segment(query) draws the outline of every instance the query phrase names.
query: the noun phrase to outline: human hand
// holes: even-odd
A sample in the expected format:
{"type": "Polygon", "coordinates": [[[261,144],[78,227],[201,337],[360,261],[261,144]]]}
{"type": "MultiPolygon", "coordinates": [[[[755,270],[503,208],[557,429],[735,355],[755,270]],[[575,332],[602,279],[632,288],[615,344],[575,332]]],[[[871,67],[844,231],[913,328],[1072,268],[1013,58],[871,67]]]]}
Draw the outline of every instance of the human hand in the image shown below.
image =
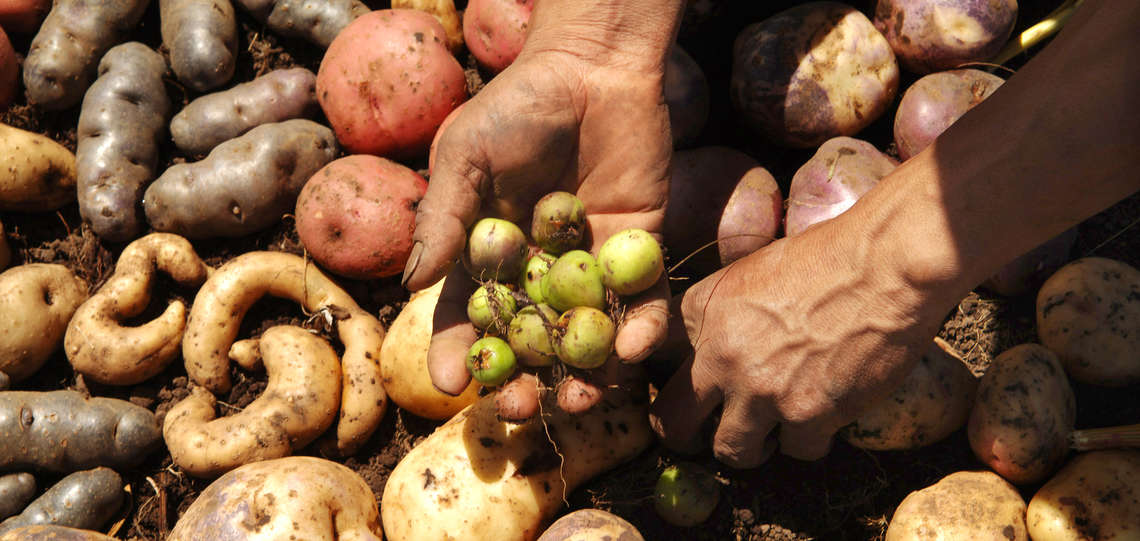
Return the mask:
{"type": "MultiPolygon", "coordinates": [[[[663,65],[638,66],[596,62],[563,51],[528,49],[465,106],[441,137],[428,192],[418,207],[414,246],[405,273],[405,285],[412,291],[428,287],[450,270],[436,309],[433,338],[428,355],[429,371],[436,388],[448,394],[459,394],[471,380],[463,359],[478,333],[466,318],[466,302],[478,284],[455,261],[464,247],[469,226],[486,214],[515,221],[527,232],[533,203],[548,192],[562,190],[576,193],[585,205],[589,227],[586,243],[594,253],[609,236],[625,228],[641,228],[660,237],[663,226],[671,145],[667,111],[662,95],[663,65]]],[[[665,338],[668,291],[664,277],[654,288],[630,300],[615,342],[616,358],[629,363],[642,360],[665,338]]],[[[540,379],[528,374],[505,384],[499,392],[500,416],[523,420],[537,411],[540,379]]],[[[581,411],[593,405],[601,396],[597,386],[606,383],[569,379],[559,389],[559,404],[568,411],[581,411]]],[[[599,375],[614,374],[618,369],[598,370],[599,375]]]]}

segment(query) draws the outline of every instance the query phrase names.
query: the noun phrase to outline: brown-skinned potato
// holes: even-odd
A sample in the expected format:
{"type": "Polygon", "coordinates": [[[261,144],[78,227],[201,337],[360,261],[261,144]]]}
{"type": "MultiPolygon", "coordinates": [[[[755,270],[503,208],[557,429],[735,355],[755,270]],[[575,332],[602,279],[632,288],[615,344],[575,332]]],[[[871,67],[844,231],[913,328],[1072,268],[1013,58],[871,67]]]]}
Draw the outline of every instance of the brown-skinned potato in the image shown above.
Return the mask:
{"type": "Polygon", "coordinates": [[[51,525],[34,525],[14,528],[0,535],[0,541],[117,541],[117,539],[95,531],[51,525]]]}
{"type": "Polygon", "coordinates": [[[103,466],[89,470],[74,472],[62,479],[29,504],[21,513],[0,523],[0,533],[22,526],[35,525],[55,525],[83,529],[101,528],[119,509],[125,500],[123,480],[114,470],[103,466]]]}
{"type": "Polygon", "coordinates": [[[891,518],[884,541],[920,541],[934,539],[953,541],[999,540],[1006,541],[1028,541],[1025,517],[1026,504],[1015,488],[992,471],[960,471],[946,476],[933,485],[911,493],[901,502],[891,518]]]}
{"type": "Polygon", "coordinates": [[[130,243],[121,253],[113,274],[94,295],[81,305],[69,322],[64,342],[67,358],[77,372],[96,382],[115,385],[133,385],[146,380],[162,371],[179,351],[185,324],[187,308],[181,300],[173,300],[157,318],[141,325],[124,325],[125,321],[140,314],[149,305],[151,288],[159,269],[170,276],[179,284],[190,287],[200,286],[206,279],[209,269],[199,258],[190,243],[184,238],[166,233],[153,233],[130,243]]]}
{"type": "Polygon", "coordinates": [[[237,4],[268,26],[270,30],[287,37],[299,37],[326,49],[340,31],[356,18],[371,11],[364,3],[358,0],[328,0],[321,2],[313,2],[305,0],[236,0],[237,4]]]}
{"type": "Polygon", "coordinates": [[[5,331],[0,337],[0,371],[13,381],[21,381],[36,372],[61,344],[69,321],[79,306],[87,297],[87,285],[63,265],[35,263],[14,267],[0,274],[0,325],[5,331]]]}
{"type": "Polygon", "coordinates": [[[378,359],[385,332],[377,319],[359,307],[348,294],[313,264],[296,255],[274,252],[251,252],[234,258],[215,271],[199,291],[192,306],[183,342],[183,356],[190,379],[217,394],[230,389],[229,360],[226,355],[236,338],[242,319],[252,304],[265,295],[287,298],[299,303],[308,314],[325,311],[336,320],[337,336],[345,348],[342,360],[343,385],[341,396],[341,413],[337,428],[337,450],[343,454],[352,454],[372,433],[379,424],[387,405],[387,398],[382,385],[378,359]]]}
{"type": "Polygon", "coordinates": [[[77,179],[76,158],[71,151],[48,137],[16,128],[5,124],[0,124],[0,211],[37,212],[56,210],[76,200],[77,179]]]}
{"type": "Polygon", "coordinates": [[[160,0],[161,31],[164,43],[169,51],[171,67],[180,82],[199,92],[204,92],[223,85],[231,79],[235,70],[235,60],[237,53],[237,25],[235,12],[231,0],[160,0]]]}
{"type": "Polygon", "coordinates": [[[34,497],[36,493],[36,485],[35,478],[29,473],[22,472],[4,475],[0,475],[0,521],[21,512],[34,497]]]}

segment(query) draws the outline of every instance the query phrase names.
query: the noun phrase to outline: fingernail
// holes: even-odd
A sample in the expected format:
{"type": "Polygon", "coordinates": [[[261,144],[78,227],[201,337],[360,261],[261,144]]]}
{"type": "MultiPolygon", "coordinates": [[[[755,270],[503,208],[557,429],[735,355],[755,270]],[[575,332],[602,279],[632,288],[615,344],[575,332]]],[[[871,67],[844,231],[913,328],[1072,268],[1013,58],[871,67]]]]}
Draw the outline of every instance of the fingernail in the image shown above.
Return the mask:
{"type": "Polygon", "coordinates": [[[406,286],[407,282],[418,266],[422,255],[423,245],[421,241],[415,241],[414,243],[404,270],[401,282],[401,286],[406,286]]]}

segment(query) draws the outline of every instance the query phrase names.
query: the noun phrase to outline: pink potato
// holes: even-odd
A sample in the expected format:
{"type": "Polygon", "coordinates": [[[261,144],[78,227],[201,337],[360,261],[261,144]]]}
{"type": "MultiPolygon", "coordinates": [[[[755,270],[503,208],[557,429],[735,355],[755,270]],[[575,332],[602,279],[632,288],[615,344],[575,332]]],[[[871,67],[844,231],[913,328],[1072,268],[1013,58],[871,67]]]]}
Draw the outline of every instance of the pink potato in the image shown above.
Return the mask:
{"type": "Polygon", "coordinates": [[[19,70],[17,56],[7,36],[2,28],[0,28],[0,107],[6,107],[12,100],[17,90],[19,70]]]}
{"type": "Polygon", "coordinates": [[[681,275],[703,276],[771,242],[777,236],[783,213],[782,195],[774,178],[751,157],[734,149],[713,146],[675,152],[672,165],[673,173],[666,216],[665,239],[672,260],[677,261],[697,252],[680,267],[681,275]],[[716,249],[707,248],[696,252],[703,246],[720,238],[716,249]],[[705,215],[711,219],[694,219],[705,215]]]}
{"type": "Polygon", "coordinates": [[[315,260],[331,272],[347,277],[360,279],[386,277],[402,272],[411,248],[415,221],[415,208],[427,189],[427,182],[412,170],[386,159],[368,155],[352,155],[333,161],[320,170],[306,183],[297,200],[296,225],[300,239],[315,260]]]}
{"type": "Polygon", "coordinates": [[[30,34],[34,33],[52,6],[51,0],[0,0],[0,28],[9,33],[30,34]]]}
{"type": "Polygon", "coordinates": [[[835,217],[853,206],[857,199],[871,189],[897,166],[897,161],[881,152],[868,142],[848,137],[836,137],[822,144],[814,156],[794,173],[789,192],[785,228],[786,236],[795,236],[812,225],[835,217]]]}
{"type": "Polygon", "coordinates": [[[987,98],[1005,81],[1001,78],[980,70],[962,69],[929,74],[919,79],[906,90],[898,106],[894,123],[894,137],[900,160],[907,160],[929,145],[945,130],[969,110],[987,98]]]}
{"type": "Polygon", "coordinates": [[[878,0],[873,24],[883,33],[901,64],[908,71],[921,74],[957,68],[966,63],[984,61],[997,54],[1009,37],[1017,17],[1018,5],[1016,0],[878,0]]]}
{"type": "Polygon", "coordinates": [[[326,51],[317,75],[316,87],[318,100],[341,144],[351,153],[372,154],[398,159],[419,157],[426,153],[433,136],[445,117],[468,97],[464,70],[448,50],[445,32],[439,22],[430,14],[417,10],[377,10],[360,16],[341,31],[326,51]]]}
{"type": "Polygon", "coordinates": [[[692,145],[701,134],[708,119],[710,104],[710,91],[706,76],[697,62],[679,46],[674,45],[666,64],[664,80],[664,95],[669,111],[671,132],[675,148],[684,148],[692,145]]]}
{"type": "Polygon", "coordinates": [[[513,62],[521,50],[527,35],[528,23],[533,8],[534,0],[470,0],[463,16],[463,31],[465,41],[469,50],[483,68],[496,73],[504,69],[513,62]]]}
{"type": "Polygon", "coordinates": [[[777,144],[799,148],[811,148],[834,136],[855,134],[875,121],[891,104],[898,89],[899,71],[895,58],[887,42],[864,15],[852,7],[834,2],[811,2],[784,11],[743,29],[735,40],[730,91],[730,96],[745,125],[777,144]]]}

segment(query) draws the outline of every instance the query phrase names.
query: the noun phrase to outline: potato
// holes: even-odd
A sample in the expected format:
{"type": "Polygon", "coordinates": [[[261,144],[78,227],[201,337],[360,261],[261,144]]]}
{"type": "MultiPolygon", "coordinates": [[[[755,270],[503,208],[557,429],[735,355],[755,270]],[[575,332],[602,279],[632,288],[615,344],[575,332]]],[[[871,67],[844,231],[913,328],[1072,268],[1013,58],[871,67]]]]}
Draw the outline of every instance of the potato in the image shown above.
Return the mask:
{"type": "Polygon", "coordinates": [[[394,159],[416,158],[426,154],[432,138],[445,117],[467,98],[466,81],[463,69],[447,49],[445,31],[432,16],[417,10],[380,10],[354,20],[327,50],[317,75],[317,94],[319,102],[342,145],[352,153],[378,155],[394,159]]]}
{"type": "Polygon", "coordinates": [[[426,192],[427,182],[414,171],[396,162],[370,155],[352,155],[333,161],[314,174],[305,185],[297,199],[295,216],[297,231],[301,241],[315,260],[325,268],[338,275],[360,279],[387,277],[402,273],[412,247],[416,207],[426,192]]]}
{"type": "Polygon", "coordinates": [[[457,11],[453,0],[393,0],[390,5],[394,9],[417,9],[431,14],[443,27],[447,36],[448,48],[457,55],[465,46],[460,16],[457,11]]]}
{"type": "Polygon", "coordinates": [[[110,47],[123,41],[123,37],[137,26],[150,0],[127,0],[111,2],[87,0],[56,0],[31,44],[24,66],[23,77],[29,102],[50,110],[66,109],[80,102],[92,79],[98,61],[110,47]]]}
{"type": "Polygon", "coordinates": [[[51,0],[1,0],[0,5],[0,25],[6,33],[21,34],[32,34],[39,28],[40,24],[52,6],[51,0]]]}
{"type": "Polygon", "coordinates": [[[1030,536],[1035,541],[1076,541],[1092,539],[1099,541],[1119,541],[1140,539],[1140,450],[1106,450],[1084,453],[1076,456],[1035,493],[1028,506],[1026,519],[1030,536]]]}
{"type": "Polygon", "coordinates": [[[902,66],[913,73],[922,74],[956,68],[966,63],[986,61],[997,54],[1008,38],[1017,19],[1018,7],[1016,0],[878,0],[873,23],[883,33],[902,66]]]}
{"type": "Polygon", "coordinates": [[[71,151],[45,136],[0,124],[0,211],[39,212],[56,210],[76,200],[76,160],[71,151]]]}
{"type": "Polygon", "coordinates": [[[700,136],[708,119],[710,104],[710,90],[704,72],[694,59],[678,45],[674,45],[666,64],[663,86],[665,100],[669,110],[671,134],[675,148],[684,148],[692,145],[700,136]]]}
{"type": "Polygon", "coordinates": [[[160,143],[164,140],[170,105],[163,80],[167,70],[164,58],[141,43],[130,42],[111,48],[99,63],[99,76],[84,96],[77,130],[78,144],[76,153],[78,194],[80,213],[98,235],[107,240],[119,242],[136,238],[145,225],[141,210],[141,197],[147,184],[154,180],[160,143]]]}
{"type": "Polygon", "coordinates": [[[929,74],[917,80],[904,92],[897,109],[893,126],[894,138],[900,160],[904,161],[917,154],[931,143],[944,131],[966,112],[989,97],[1005,81],[998,76],[976,69],[961,69],[929,74]]]}
{"type": "Polygon", "coordinates": [[[13,381],[21,381],[36,372],[61,345],[70,318],[87,297],[87,285],[63,265],[35,263],[14,267],[0,274],[0,325],[5,331],[0,337],[0,371],[13,381]]]}
{"type": "Polygon", "coordinates": [[[679,268],[681,273],[696,276],[709,274],[736,259],[770,243],[777,236],[783,217],[783,199],[775,179],[751,157],[734,149],[713,146],[675,152],[672,164],[672,179],[665,222],[665,244],[675,260],[694,255],[679,268]],[[698,252],[704,245],[720,239],[715,251],[707,248],[698,252]],[[720,218],[694,220],[694,216],[711,215],[720,218]]]}
{"type": "Polygon", "coordinates": [[[323,312],[335,321],[337,335],[343,345],[341,407],[336,437],[338,451],[344,455],[352,454],[375,430],[383,416],[387,403],[379,367],[379,355],[385,331],[376,318],[360,308],[348,294],[317,268],[299,256],[274,252],[250,252],[232,259],[213,273],[197,294],[191,310],[183,340],[183,355],[189,379],[217,394],[230,390],[229,359],[225,356],[233,344],[244,316],[252,304],[267,294],[290,299],[302,305],[306,313],[323,312]]]}
{"type": "Polygon", "coordinates": [[[1103,258],[1083,258],[1068,264],[1052,275],[1039,290],[1036,302],[1036,322],[1041,343],[1056,353],[1068,374],[1074,379],[1081,382],[1114,387],[1131,385],[1140,382],[1140,271],[1122,262],[1103,258]]]}
{"type": "Polygon", "coordinates": [[[864,15],[852,7],[833,2],[813,2],[789,9],[745,28],[736,39],[730,87],[732,102],[746,125],[775,143],[791,147],[810,148],[839,135],[854,135],[882,115],[892,102],[898,87],[898,66],[887,42],[864,15]]]}
{"type": "Polygon", "coordinates": [[[997,294],[1007,296],[1018,296],[1031,291],[1037,291],[1045,280],[1070,260],[1070,253],[1078,237],[1077,227],[1073,227],[1018,257],[1005,265],[979,286],[997,294]]]}
{"type": "Polygon", "coordinates": [[[192,475],[203,477],[215,476],[251,462],[287,456],[313,441],[333,423],[340,400],[341,369],[336,353],[327,342],[299,327],[277,326],[266,330],[255,344],[238,342],[230,349],[230,356],[248,370],[263,362],[269,380],[263,393],[239,413],[215,420],[216,400],[210,392],[200,387],[192,388],[190,396],[175,405],[166,415],[163,429],[164,439],[175,464],[192,475]]]}
{"type": "Polygon", "coordinates": [[[511,64],[522,49],[527,33],[529,19],[533,10],[534,0],[469,0],[463,15],[463,33],[468,49],[476,59],[480,66],[494,73],[501,71],[511,64]]]}
{"type": "Polygon", "coordinates": [[[31,526],[23,526],[14,528],[0,535],[0,541],[117,541],[114,538],[95,531],[78,529],[52,525],[35,525],[31,526]]]}
{"type": "MultiPolygon", "coordinates": [[[[337,463],[315,457],[289,457],[248,464],[224,474],[206,488],[180,518],[166,541],[188,541],[200,539],[262,541],[293,539],[311,541],[379,541],[382,535],[376,498],[362,478],[351,470],[337,463]]],[[[427,522],[433,517],[419,517],[427,522]]]]}
{"type": "Polygon", "coordinates": [[[968,424],[968,435],[971,447],[978,458],[1003,477],[1016,484],[1026,484],[1042,480],[1055,470],[1064,459],[1068,450],[1067,437],[1074,427],[1076,410],[1074,395],[1058,359],[1051,351],[1037,344],[1023,344],[1007,350],[994,359],[979,383],[976,400],[968,424]]]}
{"type": "Polygon", "coordinates": [[[962,471],[948,475],[933,485],[909,494],[894,512],[885,535],[885,541],[915,541],[935,539],[949,541],[1028,541],[1025,517],[1026,504],[1015,488],[996,474],[989,472],[962,471]]]}
{"type": "Polygon", "coordinates": [[[235,70],[235,60],[237,53],[237,27],[235,11],[230,0],[159,0],[162,40],[169,51],[171,67],[180,82],[198,92],[204,92],[223,85],[231,79],[235,70]]]}
{"type": "Polygon", "coordinates": [[[72,473],[62,479],[29,504],[20,515],[13,516],[0,524],[0,534],[17,527],[32,525],[55,525],[83,529],[99,528],[111,519],[125,501],[123,479],[111,468],[99,467],[94,469],[72,473]]]}
{"type": "Polygon", "coordinates": [[[794,236],[816,223],[833,218],[853,206],[856,200],[871,189],[898,165],[894,159],[878,150],[868,142],[848,137],[836,137],[825,142],[809,160],[797,170],[792,179],[787,206],[785,229],[787,237],[794,236]]]}
{"type": "Polygon", "coordinates": [[[168,233],[153,233],[130,243],[122,252],[112,275],[95,294],[80,306],[68,324],[64,342],[66,355],[74,370],[95,382],[114,385],[135,385],[160,373],[179,351],[184,328],[187,308],[181,300],[173,300],[158,317],[144,324],[127,326],[125,322],[141,314],[148,305],[156,271],[161,270],[183,286],[198,287],[205,281],[209,270],[186,239],[168,233]]]}
{"type": "Polygon", "coordinates": [[[19,67],[19,61],[15,51],[4,30],[0,27],[0,107],[7,107],[12,101],[16,94],[18,85],[19,67]]]}
{"type": "Polygon", "coordinates": [[[58,472],[67,472],[99,466],[119,467],[136,465],[154,449],[161,435],[157,420],[151,411],[123,400],[99,397],[86,397],[76,391],[61,390],[46,392],[16,391],[0,391],[0,471],[34,469],[58,472]]]}
{"type": "Polygon", "coordinates": [[[433,329],[434,312],[444,281],[442,280],[431,287],[414,293],[391,325],[380,352],[381,375],[385,391],[395,404],[417,416],[439,420],[449,419],[478,398],[479,385],[473,380],[461,394],[453,396],[441,392],[433,386],[427,367],[427,353],[433,329]]]}
{"type": "Polygon", "coordinates": [[[171,119],[170,130],[174,143],[184,152],[197,155],[206,153],[221,143],[240,136],[256,126],[299,118],[313,117],[318,109],[315,92],[316,76],[306,68],[291,68],[271,71],[250,81],[235,86],[227,90],[202,96],[191,102],[171,119]]]}
{"type": "Polygon", "coordinates": [[[14,473],[0,476],[0,521],[21,512],[36,494],[36,483],[34,477],[28,473],[14,473]]]}
{"type": "Polygon", "coordinates": [[[606,511],[595,509],[581,509],[563,516],[556,521],[539,537],[537,541],[644,541],[643,537],[635,527],[624,519],[606,511]]]}
{"type": "Polygon", "coordinates": [[[328,0],[317,2],[306,0],[235,0],[237,4],[268,26],[272,31],[287,37],[299,37],[324,48],[329,47],[339,33],[355,19],[369,12],[368,6],[358,0],[328,0]]]}
{"type": "Polygon", "coordinates": [[[944,341],[936,339],[900,385],[890,395],[873,404],[841,432],[842,437],[856,447],[874,450],[897,450],[914,449],[940,441],[964,425],[973,406],[978,382],[958,354],[944,341]]]}
{"type": "Polygon", "coordinates": [[[336,157],[338,150],[334,136],[328,128],[309,120],[295,119],[283,122],[258,126],[242,136],[215,147],[203,161],[173,165],[148,187],[144,195],[146,217],[155,230],[175,233],[189,238],[234,237],[250,234],[271,227],[293,208],[298,194],[309,177],[336,157]]]}
{"type": "Polygon", "coordinates": [[[447,422],[410,451],[393,470],[385,486],[381,513],[388,541],[443,539],[460,531],[465,541],[529,541],[538,537],[545,522],[561,507],[565,495],[583,482],[639,454],[652,443],[643,391],[631,399],[627,389],[610,390],[598,405],[583,414],[571,415],[561,410],[548,398],[543,415],[520,425],[497,420],[495,396],[485,396],[447,422]]]}

